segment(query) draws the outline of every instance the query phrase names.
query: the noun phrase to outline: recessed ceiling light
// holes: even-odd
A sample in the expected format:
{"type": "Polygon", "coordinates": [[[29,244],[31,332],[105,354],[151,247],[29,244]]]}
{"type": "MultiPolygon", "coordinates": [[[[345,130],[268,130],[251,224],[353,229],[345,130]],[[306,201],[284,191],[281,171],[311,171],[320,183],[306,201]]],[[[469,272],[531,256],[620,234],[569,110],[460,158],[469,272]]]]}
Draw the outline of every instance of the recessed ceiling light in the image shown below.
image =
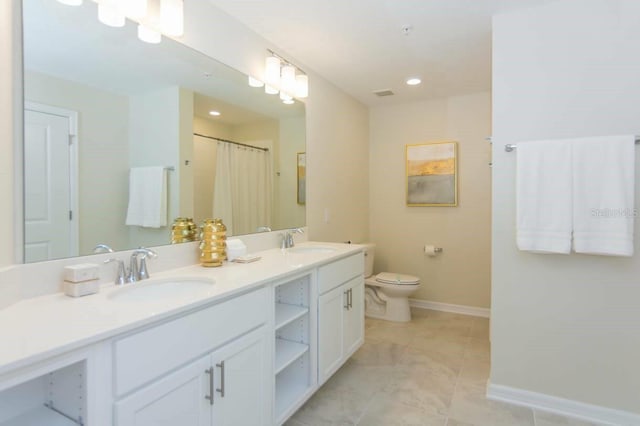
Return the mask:
{"type": "Polygon", "coordinates": [[[419,78],[410,78],[406,80],[406,84],[411,86],[418,85],[421,83],[421,79],[419,78]]]}
{"type": "Polygon", "coordinates": [[[212,116],[219,116],[222,114],[218,111],[213,110],[208,113],[212,116]]]}

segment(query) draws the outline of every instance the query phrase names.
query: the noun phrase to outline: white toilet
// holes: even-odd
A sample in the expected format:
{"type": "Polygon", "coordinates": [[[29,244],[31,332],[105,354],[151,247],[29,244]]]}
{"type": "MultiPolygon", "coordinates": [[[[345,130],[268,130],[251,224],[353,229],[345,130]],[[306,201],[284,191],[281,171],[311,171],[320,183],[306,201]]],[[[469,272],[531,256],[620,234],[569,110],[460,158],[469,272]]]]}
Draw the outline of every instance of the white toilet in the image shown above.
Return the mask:
{"type": "Polygon", "coordinates": [[[365,316],[392,321],[403,322],[407,322],[411,320],[411,316],[408,297],[416,291],[420,286],[419,278],[413,276],[395,273],[385,272],[373,276],[373,269],[375,250],[375,244],[365,244],[365,316]]]}

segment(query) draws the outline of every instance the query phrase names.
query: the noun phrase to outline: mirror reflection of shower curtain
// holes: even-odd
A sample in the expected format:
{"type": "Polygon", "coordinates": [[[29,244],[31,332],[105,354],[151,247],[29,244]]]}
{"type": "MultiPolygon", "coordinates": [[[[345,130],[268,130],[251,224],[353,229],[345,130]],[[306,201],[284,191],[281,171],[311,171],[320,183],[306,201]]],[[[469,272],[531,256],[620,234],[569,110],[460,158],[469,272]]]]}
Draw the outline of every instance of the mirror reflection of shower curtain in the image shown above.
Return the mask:
{"type": "Polygon", "coordinates": [[[270,152],[244,147],[218,141],[217,146],[213,209],[213,216],[222,219],[227,228],[227,235],[241,235],[255,232],[258,226],[271,226],[271,202],[272,198],[271,189],[271,165],[270,152]]]}

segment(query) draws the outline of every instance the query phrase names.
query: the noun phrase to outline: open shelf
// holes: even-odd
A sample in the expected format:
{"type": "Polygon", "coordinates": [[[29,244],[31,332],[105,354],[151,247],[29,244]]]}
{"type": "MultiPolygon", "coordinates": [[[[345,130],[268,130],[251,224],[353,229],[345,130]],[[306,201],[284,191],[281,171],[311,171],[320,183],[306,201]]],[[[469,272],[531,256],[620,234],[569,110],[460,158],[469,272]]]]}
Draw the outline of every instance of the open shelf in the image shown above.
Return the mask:
{"type": "Polygon", "coordinates": [[[285,383],[277,382],[276,387],[276,418],[279,424],[284,413],[288,410],[302,398],[308,390],[309,386],[305,383],[298,381],[293,381],[285,383]]]}
{"type": "Polygon", "coordinates": [[[300,306],[282,303],[276,303],[275,312],[275,329],[277,330],[283,327],[301,317],[309,312],[309,308],[304,306],[300,306]]]}
{"type": "Polygon", "coordinates": [[[56,426],[77,426],[77,423],[54,411],[44,406],[42,406],[1,423],[0,426],[33,426],[37,425],[56,426]]]}
{"type": "Polygon", "coordinates": [[[309,345],[299,343],[277,338],[276,341],[275,373],[278,374],[305,353],[309,350],[309,345]]]}

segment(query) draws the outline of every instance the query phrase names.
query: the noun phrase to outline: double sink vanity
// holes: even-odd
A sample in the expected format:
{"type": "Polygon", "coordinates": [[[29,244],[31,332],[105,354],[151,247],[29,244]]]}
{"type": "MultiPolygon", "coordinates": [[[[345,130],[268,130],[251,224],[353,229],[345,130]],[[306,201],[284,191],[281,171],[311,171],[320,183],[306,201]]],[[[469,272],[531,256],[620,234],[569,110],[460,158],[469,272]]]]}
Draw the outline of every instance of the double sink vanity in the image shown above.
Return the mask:
{"type": "Polygon", "coordinates": [[[364,256],[360,245],[307,242],[289,249],[271,249],[258,252],[260,261],[246,264],[227,263],[221,268],[204,268],[198,265],[177,268],[154,274],[149,280],[123,286],[103,285],[99,293],[81,298],[71,298],[59,293],[24,300],[0,310],[0,425],[138,425],[278,425],[287,420],[364,342],[364,256]]]}

